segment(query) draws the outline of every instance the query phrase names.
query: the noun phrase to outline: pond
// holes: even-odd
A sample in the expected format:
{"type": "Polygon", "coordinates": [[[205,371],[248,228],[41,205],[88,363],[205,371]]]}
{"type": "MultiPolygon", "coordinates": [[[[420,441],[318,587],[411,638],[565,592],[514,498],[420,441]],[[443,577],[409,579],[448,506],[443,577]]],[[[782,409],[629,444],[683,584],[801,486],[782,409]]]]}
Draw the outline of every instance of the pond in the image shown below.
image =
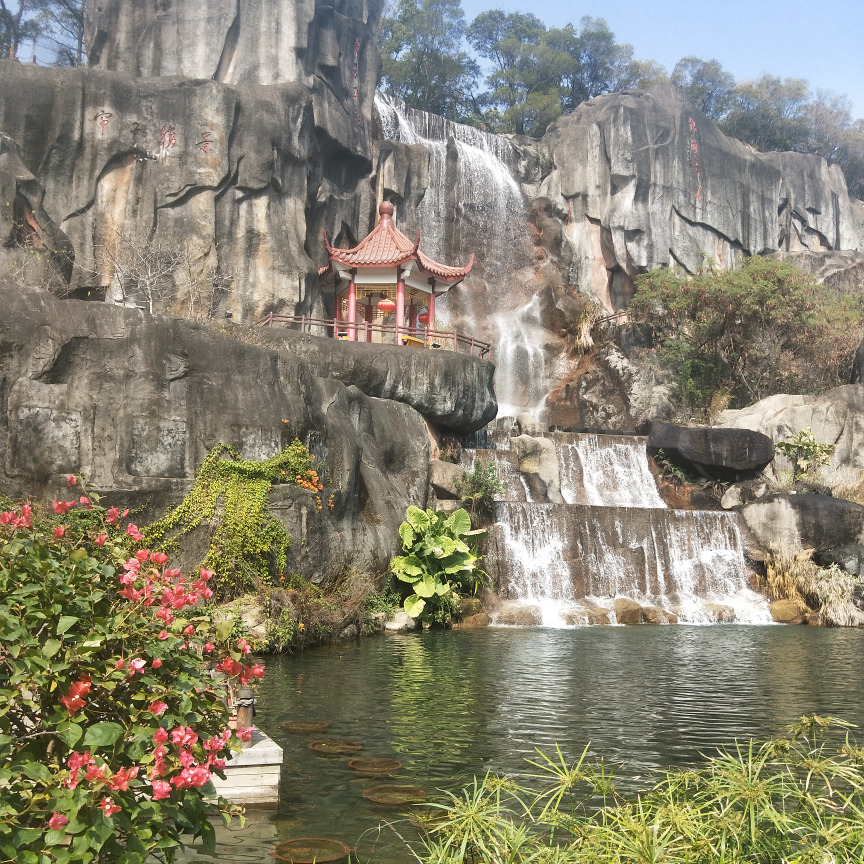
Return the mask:
{"type": "MultiPolygon", "coordinates": [[[[799,627],[726,625],[706,627],[498,628],[383,636],[317,649],[298,656],[269,659],[259,694],[260,710],[255,722],[284,748],[281,806],[276,813],[255,815],[244,830],[219,831],[219,863],[273,862],[269,851],[277,840],[310,836],[333,837],[359,849],[359,860],[398,863],[413,860],[403,841],[392,829],[372,830],[381,822],[395,821],[395,830],[408,842],[418,836],[403,815],[407,807],[385,807],[363,798],[363,791],[383,783],[420,785],[434,801],[440,790],[454,790],[487,772],[530,771],[524,760],[560,746],[568,761],[575,760],[589,741],[591,754],[621,763],[616,772],[625,788],[645,788],[652,770],[698,763],[700,755],[739,738],[765,738],[804,713],[828,714],[861,725],[864,718],[864,631],[799,627]],[[403,765],[393,776],[362,775],[347,765],[355,757],[396,759],[403,765]],[[362,744],[362,750],[346,755],[319,755],[307,747],[315,739],[345,739],[362,744]],[[328,721],[326,731],[302,734],[285,731],[280,724],[299,719],[328,721]]],[[[213,861],[192,849],[182,859],[189,862],[213,861]]]]}

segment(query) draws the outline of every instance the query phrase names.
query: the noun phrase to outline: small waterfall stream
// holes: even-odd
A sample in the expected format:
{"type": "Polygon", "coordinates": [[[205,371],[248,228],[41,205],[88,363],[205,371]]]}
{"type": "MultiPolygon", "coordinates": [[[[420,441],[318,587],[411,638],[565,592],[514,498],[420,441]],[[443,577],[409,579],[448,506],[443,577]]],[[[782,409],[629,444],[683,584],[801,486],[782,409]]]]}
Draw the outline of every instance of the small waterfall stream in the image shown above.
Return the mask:
{"type": "Polygon", "coordinates": [[[558,452],[563,505],[533,500],[524,475],[520,473],[512,450],[463,450],[463,465],[470,471],[476,459],[495,462],[505,486],[491,533],[486,567],[495,573],[502,597],[540,608],[544,625],[556,626],[581,620],[584,609],[611,611],[616,598],[629,598],[644,607],[657,607],[687,623],[709,623],[720,620],[734,620],[741,623],[770,623],[767,601],[749,587],[736,515],[720,511],[671,510],[663,503],[648,465],[644,438],[628,436],[551,433],[558,452]]]}

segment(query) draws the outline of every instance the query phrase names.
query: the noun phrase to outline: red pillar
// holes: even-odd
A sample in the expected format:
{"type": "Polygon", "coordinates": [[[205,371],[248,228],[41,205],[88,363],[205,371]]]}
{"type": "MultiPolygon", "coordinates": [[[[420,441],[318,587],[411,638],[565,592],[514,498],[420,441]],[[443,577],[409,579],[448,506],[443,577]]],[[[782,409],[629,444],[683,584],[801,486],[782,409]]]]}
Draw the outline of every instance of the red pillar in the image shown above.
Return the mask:
{"type": "Polygon", "coordinates": [[[356,289],[355,276],[352,272],[351,280],[348,291],[348,341],[356,341],[356,289]]]}
{"type": "Polygon", "coordinates": [[[404,326],[405,304],[405,284],[401,274],[401,269],[398,273],[396,307],[395,313],[396,315],[396,345],[401,344],[401,339],[404,326]]]}

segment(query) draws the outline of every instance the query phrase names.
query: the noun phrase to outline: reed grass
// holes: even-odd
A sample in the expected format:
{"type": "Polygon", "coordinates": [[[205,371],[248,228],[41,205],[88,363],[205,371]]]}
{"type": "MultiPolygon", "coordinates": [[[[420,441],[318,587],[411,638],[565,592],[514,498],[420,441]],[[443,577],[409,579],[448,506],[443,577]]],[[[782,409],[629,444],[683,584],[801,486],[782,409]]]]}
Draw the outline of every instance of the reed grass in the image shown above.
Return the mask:
{"type": "Polygon", "coordinates": [[[411,850],[420,864],[771,864],[859,864],[864,860],[864,752],[848,736],[849,723],[812,715],[787,728],[783,734],[764,743],[742,742],[721,750],[697,769],[665,771],[647,790],[627,797],[618,790],[611,765],[589,761],[587,749],[570,765],[560,751],[528,761],[534,771],[513,777],[488,774],[459,792],[447,793],[446,801],[428,805],[441,817],[429,825],[421,848],[411,850]]]}

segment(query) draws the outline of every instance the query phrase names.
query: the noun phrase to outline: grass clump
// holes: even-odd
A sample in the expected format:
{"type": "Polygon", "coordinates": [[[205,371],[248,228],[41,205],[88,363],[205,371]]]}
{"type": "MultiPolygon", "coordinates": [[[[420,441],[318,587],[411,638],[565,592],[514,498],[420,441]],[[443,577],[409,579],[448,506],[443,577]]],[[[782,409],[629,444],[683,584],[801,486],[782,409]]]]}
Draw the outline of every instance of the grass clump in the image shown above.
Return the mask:
{"type": "Polygon", "coordinates": [[[793,551],[785,548],[767,553],[766,562],[766,585],[769,595],[774,599],[788,599],[815,610],[819,613],[820,623],[826,626],[858,626],[864,622],[864,614],[854,605],[853,596],[859,581],[833,563],[830,567],[820,567],[812,559],[813,550],[793,551]]]}
{"type": "Polygon", "coordinates": [[[785,734],[765,743],[743,742],[721,750],[697,769],[665,771],[649,790],[628,796],[619,790],[611,765],[588,760],[588,746],[575,762],[569,763],[561,752],[528,760],[532,770],[513,778],[490,774],[433,805],[437,817],[426,824],[423,849],[415,856],[423,864],[513,864],[517,862],[546,862],[558,864],[850,864],[864,860],[864,752],[839,731],[850,724],[812,715],[787,728],[785,734]]]}

